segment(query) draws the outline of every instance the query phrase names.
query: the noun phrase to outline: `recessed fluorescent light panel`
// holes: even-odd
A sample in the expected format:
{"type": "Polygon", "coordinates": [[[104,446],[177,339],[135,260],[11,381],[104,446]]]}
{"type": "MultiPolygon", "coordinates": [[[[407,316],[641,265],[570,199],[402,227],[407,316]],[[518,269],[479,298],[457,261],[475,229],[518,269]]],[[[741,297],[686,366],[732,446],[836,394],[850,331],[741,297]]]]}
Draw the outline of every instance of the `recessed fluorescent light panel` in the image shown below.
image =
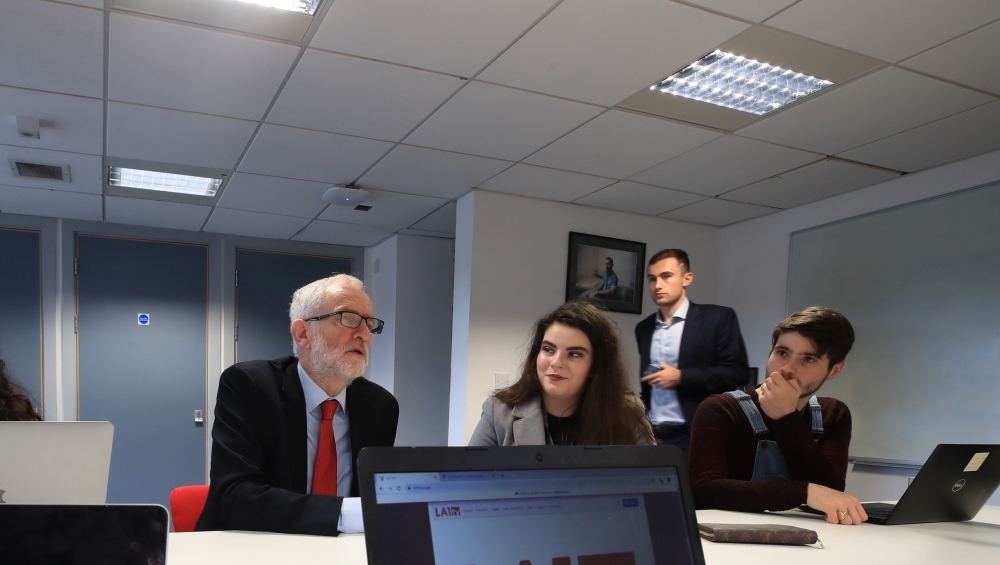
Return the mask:
{"type": "Polygon", "coordinates": [[[308,15],[314,15],[322,0],[238,0],[242,2],[255,4],[308,15]]]}
{"type": "Polygon", "coordinates": [[[111,166],[109,170],[108,185],[114,186],[192,195],[214,197],[222,182],[221,178],[210,178],[136,169],[131,168],[111,166]]]}
{"type": "Polygon", "coordinates": [[[833,85],[833,82],[778,67],[740,56],[716,50],[677,73],[650,87],[650,89],[757,115],[765,114],[833,85]]]}

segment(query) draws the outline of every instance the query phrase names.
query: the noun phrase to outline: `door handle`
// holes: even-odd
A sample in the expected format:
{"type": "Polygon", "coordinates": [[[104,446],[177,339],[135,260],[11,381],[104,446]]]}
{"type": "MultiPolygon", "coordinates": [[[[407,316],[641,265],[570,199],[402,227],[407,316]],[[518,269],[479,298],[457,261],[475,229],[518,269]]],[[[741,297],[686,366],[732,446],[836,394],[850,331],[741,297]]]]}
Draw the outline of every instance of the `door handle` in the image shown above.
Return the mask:
{"type": "Polygon", "coordinates": [[[203,410],[194,410],[194,419],[195,423],[204,423],[204,421],[203,410]]]}

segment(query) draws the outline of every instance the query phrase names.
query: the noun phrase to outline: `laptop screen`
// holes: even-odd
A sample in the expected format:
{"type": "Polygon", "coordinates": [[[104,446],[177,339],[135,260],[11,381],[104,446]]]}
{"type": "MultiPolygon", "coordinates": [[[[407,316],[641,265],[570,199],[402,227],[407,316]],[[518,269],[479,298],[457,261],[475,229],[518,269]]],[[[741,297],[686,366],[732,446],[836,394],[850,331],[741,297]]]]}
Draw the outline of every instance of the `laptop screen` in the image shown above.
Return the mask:
{"type": "Polygon", "coordinates": [[[24,565],[73,564],[88,565],[165,565],[166,549],[168,515],[164,507],[156,505],[30,505],[0,504],[0,562],[24,565]]]}
{"type": "Polygon", "coordinates": [[[672,466],[635,468],[506,470],[465,472],[380,473],[374,474],[378,521],[384,564],[489,565],[613,565],[694,563],[677,472],[672,466]]]}

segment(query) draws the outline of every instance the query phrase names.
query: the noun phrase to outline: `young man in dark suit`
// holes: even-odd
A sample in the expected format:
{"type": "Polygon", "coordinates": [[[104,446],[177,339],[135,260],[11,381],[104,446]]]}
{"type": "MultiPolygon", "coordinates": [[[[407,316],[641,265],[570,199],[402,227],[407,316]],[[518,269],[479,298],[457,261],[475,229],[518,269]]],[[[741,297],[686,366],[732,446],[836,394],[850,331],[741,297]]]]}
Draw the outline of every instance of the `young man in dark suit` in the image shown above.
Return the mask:
{"type": "Polygon", "coordinates": [[[241,530],[323,535],[363,531],[356,466],[358,453],[366,446],[393,446],[399,410],[397,401],[387,390],[361,377],[367,365],[372,334],[380,333],[384,323],[374,317],[373,307],[359,279],[343,274],[316,281],[295,292],[290,309],[294,356],[274,360],[237,363],[225,371],[220,379],[215,416],[209,496],[195,530],[241,530]]]}
{"type": "Polygon", "coordinates": [[[647,280],[650,296],[658,307],[658,312],[641,321],[635,329],[641,361],[641,397],[651,421],[658,443],[678,446],[686,455],[689,447],[691,425],[699,405],[706,397],[745,386],[748,378],[748,359],[735,312],[729,307],[689,302],[685,290],[694,280],[687,253],[679,249],[665,249],[653,255],[648,263],[647,280]]]}

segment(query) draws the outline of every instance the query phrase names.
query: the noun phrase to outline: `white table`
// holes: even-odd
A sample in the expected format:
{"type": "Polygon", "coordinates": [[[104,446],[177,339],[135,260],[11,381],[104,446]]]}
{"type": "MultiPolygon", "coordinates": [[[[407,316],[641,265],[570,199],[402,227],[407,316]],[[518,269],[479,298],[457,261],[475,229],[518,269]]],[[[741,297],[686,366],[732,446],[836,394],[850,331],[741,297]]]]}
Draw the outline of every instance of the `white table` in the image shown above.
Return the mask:
{"type": "MultiPolygon", "coordinates": [[[[874,562],[916,564],[960,563],[991,564],[1000,562],[1000,506],[986,506],[974,520],[969,522],[887,526],[864,524],[857,526],[843,526],[826,523],[823,517],[794,511],[772,514],[750,514],[711,510],[697,512],[699,522],[734,523],[773,523],[797,526],[817,531],[825,549],[801,546],[702,543],[707,564],[738,563],[745,565],[765,564],[774,565],[807,559],[811,565],[854,565],[874,562]]],[[[272,565],[276,563],[336,563],[346,565],[367,563],[364,535],[346,535],[330,537],[240,532],[199,532],[195,533],[170,534],[168,541],[168,565],[216,565],[224,563],[238,563],[242,565],[272,565]]]]}

